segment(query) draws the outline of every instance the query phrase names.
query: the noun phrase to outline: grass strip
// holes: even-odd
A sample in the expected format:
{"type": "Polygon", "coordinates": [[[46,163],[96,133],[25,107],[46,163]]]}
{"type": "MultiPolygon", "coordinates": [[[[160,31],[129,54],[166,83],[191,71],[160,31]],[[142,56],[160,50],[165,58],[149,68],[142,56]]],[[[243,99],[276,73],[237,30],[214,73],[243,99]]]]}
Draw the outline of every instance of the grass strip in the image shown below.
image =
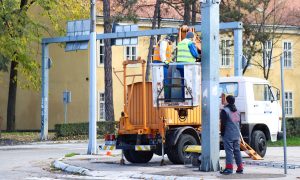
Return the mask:
{"type": "MultiPolygon", "coordinates": [[[[300,146],[300,137],[287,137],[287,146],[300,146]]],[[[278,147],[283,146],[283,139],[281,140],[279,140],[275,142],[270,142],[269,140],[268,145],[268,146],[273,147],[278,147]]]]}

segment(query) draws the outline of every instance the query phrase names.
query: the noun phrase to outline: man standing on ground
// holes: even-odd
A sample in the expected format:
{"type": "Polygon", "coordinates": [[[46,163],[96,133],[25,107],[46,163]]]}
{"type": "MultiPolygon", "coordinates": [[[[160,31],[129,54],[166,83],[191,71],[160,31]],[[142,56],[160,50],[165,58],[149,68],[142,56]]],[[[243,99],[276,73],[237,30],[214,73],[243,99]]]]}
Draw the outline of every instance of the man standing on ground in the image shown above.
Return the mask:
{"type": "Polygon", "coordinates": [[[234,173],[233,172],[233,156],[234,156],[237,167],[236,173],[238,173],[242,174],[243,172],[243,167],[241,154],[240,149],[240,114],[235,105],[235,100],[234,96],[230,95],[226,97],[227,104],[221,112],[220,114],[221,124],[221,134],[223,142],[226,155],[226,165],[225,169],[220,173],[226,175],[234,173]]]}

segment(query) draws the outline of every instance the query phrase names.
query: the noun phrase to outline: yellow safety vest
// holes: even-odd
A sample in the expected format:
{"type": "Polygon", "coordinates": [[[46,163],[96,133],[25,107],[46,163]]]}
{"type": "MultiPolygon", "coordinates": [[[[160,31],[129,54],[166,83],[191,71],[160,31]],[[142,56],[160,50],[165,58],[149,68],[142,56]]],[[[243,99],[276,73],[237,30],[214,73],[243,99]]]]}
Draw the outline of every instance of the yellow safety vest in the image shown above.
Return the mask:
{"type": "Polygon", "coordinates": [[[179,41],[177,48],[178,46],[177,57],[177,62],[195,62],[195,58],[192,55],[188,46],[191,41],[192,40],[186,39],[185,39],[180,42],[179,41]]]}
{"type": "MultiPolygon", "coordinates": [[[[160,42],[158,43],[157,44],[154,50],[153,56],[153,60],[157,61],[161,61],[160,54],[160,42]]],[[[172,45],[168,44],[167,46],[166,53],[166,60],[167,62],[171,62],[172,58],[171,60],[172,54],[172,45]]]]}

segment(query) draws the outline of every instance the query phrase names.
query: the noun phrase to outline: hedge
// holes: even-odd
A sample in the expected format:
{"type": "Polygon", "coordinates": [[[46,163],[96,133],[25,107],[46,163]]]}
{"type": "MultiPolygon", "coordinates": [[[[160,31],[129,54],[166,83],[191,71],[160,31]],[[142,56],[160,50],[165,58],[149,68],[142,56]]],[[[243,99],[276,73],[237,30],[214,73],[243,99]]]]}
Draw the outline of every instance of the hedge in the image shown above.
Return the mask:
{"type": "MultiPolygon", "coordinates": [[[[56,136],[59,137],[63,137],[81,135],[88,135],[88,130],[89,126],[88,123],[70,123],[68,124],[56,124],[55,127],[56,136]]],[[[119,122],[111,121],[100,121],[102,122],[97,122],[97,135],[104,136],[102,135],[108,134],[112,134],[116,133],[116,126],[119,122]]],[[[287,136],[290,137],[296,136],[300,137],[300,117],[295,117],[297,118],[287,118],[286,120],[287,136]]]]}
{"type": "Polygon", "coordinates": [[[286,125],[287,133],[287,137],[291,137],[295,136],[300,137],[300,117],[296,117],[294,118],[286,118],[286,125]]]}
{"type": "MultiPolygon", "coordinates": [[[[70,123],[66,124],[56,124],[55,127],[56,136],[59,137],[63,137],[81,135],[88,135],[89,124],[87,123],[70,123]]],[[[116,126],[118,122],[112,121],[100,121],[102,122],[97,122],[97,135],[104,136],[102,135],[108,134],[112,134],[116,132],[116,126]]]]}

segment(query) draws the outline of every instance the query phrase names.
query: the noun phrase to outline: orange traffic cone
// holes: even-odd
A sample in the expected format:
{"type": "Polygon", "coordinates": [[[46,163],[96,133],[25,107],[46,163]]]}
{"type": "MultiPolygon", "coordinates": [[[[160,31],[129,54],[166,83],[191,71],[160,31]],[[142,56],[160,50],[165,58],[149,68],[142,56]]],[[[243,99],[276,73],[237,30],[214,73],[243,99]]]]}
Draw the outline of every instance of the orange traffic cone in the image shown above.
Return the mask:
{"type": "Polygon", "coordinates": [[[111,151],[107,151],[106,154],[107,156],[111,156],[112,154],[112,152],[111,151]]]}

